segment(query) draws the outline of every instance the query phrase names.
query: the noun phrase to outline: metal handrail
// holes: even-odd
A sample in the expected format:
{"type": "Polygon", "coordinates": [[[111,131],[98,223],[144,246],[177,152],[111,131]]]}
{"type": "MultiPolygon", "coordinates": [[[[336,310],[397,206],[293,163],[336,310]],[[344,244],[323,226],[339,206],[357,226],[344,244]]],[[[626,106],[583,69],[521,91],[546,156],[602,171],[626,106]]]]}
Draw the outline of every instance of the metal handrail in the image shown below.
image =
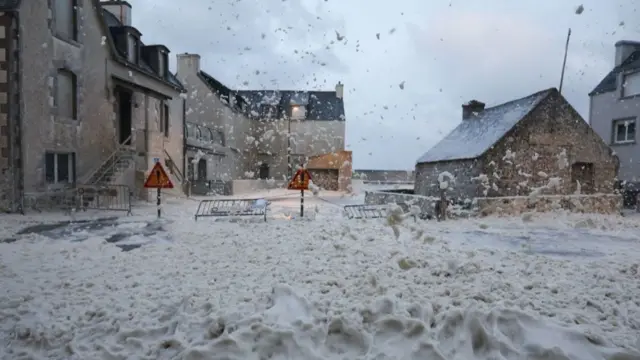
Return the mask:
{"type": "Polygon", "coordinates": [[[178,179],[182,184],[185,180],[184,176],[182,173],[175,163],[170,155],[167,151],[166,149],[163,149],[165,154],[171,161],[171,168],[172,172],[177,173],[179,179],[178,179]]]}
{"type": "MultiPolygon", "coordinates": [[[[83,183],[87,183],[86,182],[91,180],[104,166],[106,164],[110,161],[115,160],[116,156],[121,152],[121,150],[125,147],[122,145],[130,141],[132,137],[132,135],[131,135],[120,144],[117,145],[115,150],[110,154],[108,158],[104,161],[94,170],[87,176],[85,176],[83,183]]],[[[113,161],[114,165],[117,161],[113,161]]]]}

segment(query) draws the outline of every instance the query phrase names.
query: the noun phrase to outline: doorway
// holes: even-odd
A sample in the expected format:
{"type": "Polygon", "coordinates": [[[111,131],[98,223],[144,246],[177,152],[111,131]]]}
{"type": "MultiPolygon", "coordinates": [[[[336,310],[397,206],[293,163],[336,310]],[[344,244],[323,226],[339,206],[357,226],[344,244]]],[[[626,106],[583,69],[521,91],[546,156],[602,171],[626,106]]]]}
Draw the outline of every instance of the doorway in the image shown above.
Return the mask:
{"type": "Polygon", "coordinates": [[[118,116],[119,143],[125,145],[131,145],[132,127],[132,110],[133,100],[132,102],[133,95],[131,91],[119,87],[117,90],[118,116]]]}
{"type": "Polygon", "coordinates": [[[593,163],[578,162],[573,164],[572,163],[571,172],[572,189],[574,193],[578,191],[582,194],[592,194],[595,192],[594,181],[594,168],[593,163]]]}
{"type": "Polygon", "coordinates": [[[206,181],[207,179],[207,161],[204,159],[200,159],[198,162],[197,171],[197,175],[198,175],[197,179],[201,181],[206,181]]]}
{"type": "Polygon", "coordinates": [[[262,179],[268,179],[269,177],[269,165],[265,163],[262,163],[259,168],[259,178],[262,179]]]}

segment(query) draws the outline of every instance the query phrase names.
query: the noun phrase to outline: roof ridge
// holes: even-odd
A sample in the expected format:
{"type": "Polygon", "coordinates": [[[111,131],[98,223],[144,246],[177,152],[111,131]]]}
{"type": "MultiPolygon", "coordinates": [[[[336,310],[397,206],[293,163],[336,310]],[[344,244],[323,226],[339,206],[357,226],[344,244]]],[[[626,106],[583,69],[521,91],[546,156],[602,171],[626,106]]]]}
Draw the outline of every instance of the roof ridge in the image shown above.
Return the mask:
{"type": "Polygon", "coordinates": [[[502,106],[512,105],[512,103],[518,102],[526,99],[536,97],[545,93],[551,94],[553,91],[557,91],[558,90],[554,87],[550,88],[548,88],[523,97],[511,100],[500,104],[485,108],[484,111],[504,107],[502,106]]]}

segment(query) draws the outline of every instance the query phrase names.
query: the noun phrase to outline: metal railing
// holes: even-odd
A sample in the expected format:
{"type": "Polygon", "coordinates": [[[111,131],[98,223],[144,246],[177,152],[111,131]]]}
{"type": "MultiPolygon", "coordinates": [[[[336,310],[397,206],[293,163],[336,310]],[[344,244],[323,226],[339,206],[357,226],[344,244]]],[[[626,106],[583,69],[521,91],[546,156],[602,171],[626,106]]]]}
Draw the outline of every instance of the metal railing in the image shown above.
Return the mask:
{"type": "Polygon", "coordinates": [[[132,212],[132,203],[133,193],[129,187],[125,185],[80,185],[74,188],[69,188],[59,189],[36,193],[25,193],[25,210],[34,210],[38,212],[45,210],[61,210],[70,214],[73,210],[91,210],[124,211],[130,216],[132,212]]]}
{"type": "Polygon", "coordinates": [[[184,183],[185,182],[185,178],[183,174],[170,155],[165,148],[164,151],[165,155],[170,161],[168,166],[171,173],[175,175],[180,183],[184,183]]]}
{"type": "Polygon", "coordinates": [[[199,204],[195,216],[196,222],[199,217],[213,217],[236,216],[263,216],[265,223],[267,219],[268,202],[264,199],[220,199],[218,200],[202,200],[199,204]]]}
{"type": "Polygon", "coordinates": [[[126,149],[126,143],[130,142],[132,135],[130,135],[126,140],[116,146],[116,149],[108,156],[106,160],[101,163],[97,168],[86,176],[85,177],[82,182],[90,184],[95,184],[102,180],[108,173],[113,173],[119,161],[122,156],[122,152],[126,149]]]}
{"type": "Polygon", "coordinates": [[[132,204],[133,192],[127,185],[81,185],[76,188],[76,208],[85,211],[89,209],[97,210],[120,211],[126,211],[127,215],[132,215],[132,204]]]}

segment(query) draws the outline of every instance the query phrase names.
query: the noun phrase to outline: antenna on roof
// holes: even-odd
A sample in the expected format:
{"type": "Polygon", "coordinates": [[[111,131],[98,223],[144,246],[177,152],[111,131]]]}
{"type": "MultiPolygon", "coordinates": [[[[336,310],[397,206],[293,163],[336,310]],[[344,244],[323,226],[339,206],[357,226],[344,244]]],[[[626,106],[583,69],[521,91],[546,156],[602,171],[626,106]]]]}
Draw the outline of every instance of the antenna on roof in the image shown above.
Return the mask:
{"type": "Polygon", "coordinates": [[[563,92],[562,91],[564,77],[566,65],[568,50],[571,33],[571,28],[569,28],[568,31],[565,48],[564,58],[562,67],[560,83],[559,88],[559,93],[563,92]]]}

